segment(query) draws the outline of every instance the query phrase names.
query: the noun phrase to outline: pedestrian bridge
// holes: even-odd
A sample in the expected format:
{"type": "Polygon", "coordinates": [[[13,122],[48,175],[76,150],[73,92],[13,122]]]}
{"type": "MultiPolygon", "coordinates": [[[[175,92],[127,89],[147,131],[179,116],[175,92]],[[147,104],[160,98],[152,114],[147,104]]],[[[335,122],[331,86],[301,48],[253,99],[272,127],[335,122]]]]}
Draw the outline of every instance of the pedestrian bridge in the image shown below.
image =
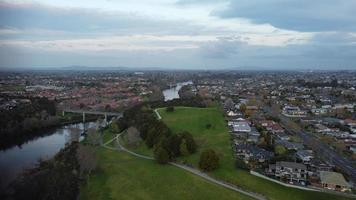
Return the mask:
{"type": "Polygon", "coordinates": [[[105,121],[107,121],[107,117],[115,117],[119,118],[123,117],[123,114],[120,112],[110,112],[98,111],[82,110],[66,109],[64,109],[62,113],[64,117],[65,112],[66,113],[75,113],[82,114],[83,116],[83,122],[85,122],[85,117],[87,114],[96,115],[103,115],[105,117],[105,121]]]}

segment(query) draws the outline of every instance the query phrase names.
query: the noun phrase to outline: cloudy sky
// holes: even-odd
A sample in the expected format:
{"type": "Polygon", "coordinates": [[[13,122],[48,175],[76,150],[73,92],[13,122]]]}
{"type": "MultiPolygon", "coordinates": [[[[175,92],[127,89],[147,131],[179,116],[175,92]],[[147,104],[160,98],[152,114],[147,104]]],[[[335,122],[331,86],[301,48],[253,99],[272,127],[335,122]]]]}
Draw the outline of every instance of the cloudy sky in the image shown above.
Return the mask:
{"type": "Polygon", "coordinates": [[[335,69],[356,69],[356,0],[295,0],[291,1],[283,0],[254,1],[250,0],[84,0],[40,0],[32,1],[20,0],[6,1],[0,0],[0,68],[48,68],[78,65],[98,67],[122,66],[127,67],[150,67],[177,69],[335,69]]]}

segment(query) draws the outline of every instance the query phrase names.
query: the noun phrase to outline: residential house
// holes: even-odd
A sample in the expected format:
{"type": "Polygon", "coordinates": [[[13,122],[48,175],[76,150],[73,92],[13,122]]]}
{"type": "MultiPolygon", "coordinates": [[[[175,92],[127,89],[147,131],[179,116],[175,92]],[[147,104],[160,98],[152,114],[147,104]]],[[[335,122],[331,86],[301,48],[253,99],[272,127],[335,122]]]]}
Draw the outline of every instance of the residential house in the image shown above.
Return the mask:
{"type": "Polygon", "coordinates": [[[303,164],[293,162],[289,162],[281,161],[275,164],[271,164],[269,165],[268,174],[280,179],[284,179],[291,182],[305,182],[307,179],[307,167],[303,164]]]}
{"type": "Polygon", "coordinates": [[[236,122],[232,124],[233,132],[236,133],[249,133],[251,132],[251,128],[247,122],[239,121],[240,122],[236,122]]]}
{"type": "Polygon", "coordinates": [[[350,191],[351,187],[350,184],[347,183],[343,175],[339,173],[335,172],[325,171],[320,171],[320,178],[321,186],[324,188],[332,190],[340,191],[344,192],[345,191],[350,191]]]}
{"type": "Polygon", "coordinates": [[[295,151],[299,150],[304,149],[304,147],[302,143],[292,142],[287,141],[283,140],[277,140],[276,139],[275,144],[284,146],[286,149],[291,150],[297,150],[295,151]]]}
{"type": "Polygon", "coordinates": [[[250,161],[251,160],[256,160],[259,162],[264,162],[271,159],[274,155],[274,153],[250,144],[243,143],[241,144],[236,144],[235,148],[236,150],[236,155],[241,158],[246,162],[250,161]]]}
{"type": "Polygon", "coordinates": [[[304,117],[306,116],[307,112],[300,109],[299,107],[295,106],[285,106],[283,109],[282,114],[289,117],[304,117]]]}
{"type": "Polygon", "coordinates": [[[309,164],[314,157],[312,150],[298,150],[296,154],[299,159],[301,159],[304,164],[309,164]]]}

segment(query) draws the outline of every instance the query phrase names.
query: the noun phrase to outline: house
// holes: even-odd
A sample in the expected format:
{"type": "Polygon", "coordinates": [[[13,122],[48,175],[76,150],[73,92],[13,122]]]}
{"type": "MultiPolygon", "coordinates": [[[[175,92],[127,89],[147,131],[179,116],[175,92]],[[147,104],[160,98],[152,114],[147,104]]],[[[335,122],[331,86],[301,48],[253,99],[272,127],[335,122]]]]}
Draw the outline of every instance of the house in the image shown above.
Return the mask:
{"type": "Polygon", "coordinates": [[[286,149],[291,150],[299,150],[304,149],[304,147],[302,143],[292,142],[287,141],[283,140],[277,140],[274,142],[278,145],[281,145],[285,147],[286,149]]]}
{"type": "Polygon", "coordinates": [[[261,126],[265,128],[269,131],[273,133],[274,134],[283,133],[284,131],[284,129],[277,123],[271,120],[264,120],[260,122],[261,126]]]}
{"type": "Polygon", "coordinates": [[[353,152],[354,153],[356,153],[356,145],[351,145],[349,148],[349,150],[353,152]]]}
{"type": "Polygon", "coordinates": [[[227,116],[231,117],[235,117],[239,115],[240,114],[233,111],[228,111],[227,114],[227,116]]]}
{"type": "Polygon", "coordinates": [[[315,124],[314,126],[316,130],[317,134],[318,133],[326,134],[331,131],[331,129],[322,124],[315,124]]]}
{"type": "Polygon", "coordinates": [[[320,170],[321,171],[332,171],[332,169],[336,166],[328,164],[320,161],[321,160],[313,159],[309,164],[309,166],[310,170],[318,175],[319,175],[320,170]]]}
{"type": "Polygon", "coordinates": [[[236,133],[247,133],[251,132],[251,128],[248,123],[243,121],[241,121],[233,123],[232,128],[233,128],[233,132],[236,133]]]}
{"type": "Polygon", "coordinates": [[[350,126],[356,126],[356,120],[350,119],[345,119],[344,122],[345,125],[350,126]]]}
{"type": "Polygon", "coordinates": [[[253,110],[254,111],[259,109],[259,107],[257,106],[246,106],[246,110],[253,110]]]}
{"type": "Polygon", "coordinates": [[[278,139],[288,141],[290,139],[289,135],[288,135],[284,133],[280,133],[282,134],[278,134],[277,137],[278,139]]]}
{"type": "Polygon", "coordinates": [[[253,143],[257,143],[259,141],[260,133],[253,127],[251,127],[251,132],[249,132],[247,140],[247,142],[253,143]]]}
{"type": "Polygon", "coordinates": [[[314,157],[312,150],[298,150],[296,154],[299,159],[301,159],[304,164],[309,164],[310,162],[314,157]]]}
{"type": "Polygon", "coordinates": [[[250,160],[256,160],[261,163],[271,159],[273,156],[274,158],[274,153],[258,147],[254,145],[242,143],[243,144],[236,144],[235,148],[236,150],[236,155],[241,158],[247,162],[250,160]]]}
{"type": "Polygon", "coordinates": [[[299,163],[291,162],[279,161],[281,162],[276,162],[276,164],[270,164],[268,170],[268,174],[280,179],[284,179],[291,182],[305,182],[307,179],[307,169],[305,165],[299,163]]]}
{"type": "Polygon", "coordinates": [[[350,191],[351,187],[346,181],[343,175],[339,173],[335,172],[324,171],[320,171],[320,182],[322,187],[327,189],[339,191],[345,192],[343,191],[350,191]]]}
{"type": "Polygon", "coordinates": [[[350,119],[345,119],[344,122],[345,125],[349,126],[350,129],[353,134],[356,134],[356,120],[350,119]]]}
{"type": "Polygon", "coordinates": [[[285,106],[283,109],[282,114],[288,117],[305,117],[307,113],[307,112],[300,109],[299,107],[295,106],[285,106]]]}
{"type": "Polygon", "coordinates": [[[328,109],[326,108],[313,108],[312,110],[311,108],[311,112],[315,115],[320,115],[327,114],[328,113],[328,109]]]}

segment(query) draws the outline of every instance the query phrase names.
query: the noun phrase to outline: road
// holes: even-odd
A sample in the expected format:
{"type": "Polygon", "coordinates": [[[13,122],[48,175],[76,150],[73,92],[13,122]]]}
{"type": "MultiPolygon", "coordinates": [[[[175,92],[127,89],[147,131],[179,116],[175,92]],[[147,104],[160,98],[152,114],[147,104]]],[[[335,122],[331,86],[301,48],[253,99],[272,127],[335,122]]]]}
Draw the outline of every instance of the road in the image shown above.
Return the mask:
{"type": "Polygon", "coordinates": [[[349,179],[356,183],[356,168],[353,167],[353,162],[347,158],[344,157],[336,152],[328,145],[324,142],[319,139],[313,134],[309,132],[293,130],[288,127],[288,123],[287,123],[290,119],[286,117],[279,113],[273,113],[273,112],[270,107],[264,107],[264,111],[271,114],[272,115],[276,116],[277,115],[281,120],[281,124],[285,129],[291,133],[300,137],[303,141],[303,143],[309,147],[317,153],[317,155],[321,157],[325,161],[330,163],[338,167],[348,174],[349,175],[349,179]]]}
{"type": "MultiPolygon", "coordinates": [[[[267,199],[263,196],[259,194],[247,191],[244,190],[234,185],[229,184],[211,177],[208,175],[196,169],[180,164],[172,162],[169,162],[169,164],[182,169],[200,177],[208,181],[226,188],[243,194],[258,200],[265,200],[267,199]]],[[[108,149],[115,150],[123,151],[128,153],[136,157],[149,160],[154,160],[154,158],[147,156],[139,154],[138,154],[127,149],[120,144],[119,137],[122,134],[118,134],[118,135],[109,141],[102,145],[104,147],[108,149]],[[118,148],[116,149],[112,147],[108,146],[108,144],[112,142],[112,141],[116,140],[118,145],[118,148]]]]}

